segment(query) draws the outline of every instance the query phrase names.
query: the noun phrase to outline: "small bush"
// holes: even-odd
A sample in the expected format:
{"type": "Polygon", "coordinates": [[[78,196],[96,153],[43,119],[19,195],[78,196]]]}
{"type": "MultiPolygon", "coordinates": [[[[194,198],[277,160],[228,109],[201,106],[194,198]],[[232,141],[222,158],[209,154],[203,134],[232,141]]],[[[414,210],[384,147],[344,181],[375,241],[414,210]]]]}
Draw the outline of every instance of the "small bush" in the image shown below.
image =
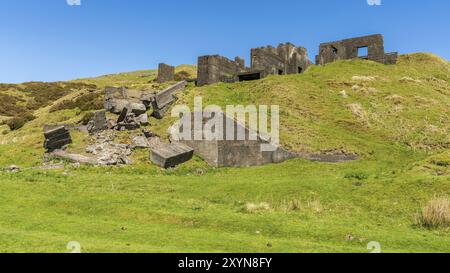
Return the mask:
{"type": "Polygon", "coordinates": [[[368,178],[368,175],[364,173],[360,172],[355,172],[353,173],[349,173],[345,175],[346,180],[347,179],[351,179],[364,180],[368,178]]]}
{"type": "Polygon", "coordinates": [[[36,117],[30,113],[29,113],[22,114],[24,115],[14,117],[8,120],[6,123],[10,129],[11,130],[17,130],[23,127],[26,123],[35,119],[36,117]]]}
{"type": "Polygon", "coordinates": [[[186,80],[190,78],[190,73],[186,71],[182,70],[184,71],[181,71],[175,74],[175,80],[177,81],[181,81],[186,80]]]}
{"type": "Polygon", "coordinates": [[[450,225],[450,199],[446,197],[436,197],[429,202],[416,217],[416,221],[418,225],[428,228],[449,227],[450,225]]]}
{"type": "Polygon", "coordinates": [[[97,93],[93,92],[81,96],[73,100],[65,100],[51,107],[50,112],[54,112],[62,110],[79,108],[81,111],[98,110],[103,109],[104,105],[103,104],[103,99],[101,95],[97,93]]]}

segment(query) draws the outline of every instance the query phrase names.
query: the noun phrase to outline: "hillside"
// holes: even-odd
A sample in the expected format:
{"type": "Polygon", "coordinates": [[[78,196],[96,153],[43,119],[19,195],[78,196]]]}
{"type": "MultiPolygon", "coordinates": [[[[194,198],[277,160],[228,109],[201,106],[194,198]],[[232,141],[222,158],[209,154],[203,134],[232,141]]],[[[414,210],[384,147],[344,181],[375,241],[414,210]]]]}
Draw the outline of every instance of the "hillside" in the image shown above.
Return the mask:
{"type": "MultiPolygon", "coordinates": [[[[161,170],[148,161],[148,151],[135,151],[132,165],[121,167],[75,167],[70,164],[54,169],[41,168],[44,154],[42,126],[49,123],[78,123],[87,113],[103,108],[103,87],[108,86],[124,86],[144,90],[162,89],[169,84],[160,85],[154,82],[156,71],[148,70],[56,83],[26,83],[18,85],[0,84],[0,91],[0,131],[0,168],[14,164],[24,169],[16,173],[0,172],[0,251],[11,252],[39,251],[50,252],[65,252],[68,241],[79,241],[86,252],[214,252],[367,252],[366,244],[371,241],[379,241],[384,252],[450,252],[450,227],[428,229],[416,224],[416,215],[428,201],[437,196],[450,197],[450,63],[432,54],[419,53],[401,56],[398,65],[387,66],[364,60],[339,61],[325,66],[312,66],[304,74],[270,77],[257,81],[199,87],[190,84],[178,102],[192,105],[195,96],[202,96],[204,105],[215,104],[223,107],[230,104],[281,105],[281,142],[286,149],[301,152],[346,152],[358,154],[360,160],[336,164],[319,163],[296,159],[281,164],[258,167],[217,169],[209,167],[199,158],[173,169],[161,170]]],[[[174,119],[167,117],[162,120],[151,119],[149,128],[164,138],[174,119]]],[[[74,142],[68,149],[81,152],[90,140],[84,132],[73,133],[74,142]]],[[[183,71],[195,77],[195,67],[185,65],[177,68],[177,72],[183,71]]],[[[119,136],[126,144],[133,133],[123,132],[119,136]]]]}

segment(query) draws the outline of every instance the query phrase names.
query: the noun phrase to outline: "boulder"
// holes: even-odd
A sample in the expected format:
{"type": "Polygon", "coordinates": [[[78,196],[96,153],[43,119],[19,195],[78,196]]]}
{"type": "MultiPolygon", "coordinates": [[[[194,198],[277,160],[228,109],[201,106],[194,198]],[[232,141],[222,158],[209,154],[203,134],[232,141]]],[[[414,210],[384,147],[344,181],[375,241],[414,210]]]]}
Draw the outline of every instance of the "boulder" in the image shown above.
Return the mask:
{"type": "Polygon", "coordinates": [[[151,152],[150,159],[153,163],[163,168],[169,168],[174,167],[187,161],[191,160],[193,156],[194,150],[188,146],[180,143],[173,143],[169,144],[162,144],[156,147],[152,148],[151,152]]]}
{"type": "Polygon", "coordinates": [[[134,116],[139,116],[146,113],[147,111],[147,110],[146,106],[142,103],[129,103],[127,106],[128,113],[132,113],[136,115],[134,116]]]}

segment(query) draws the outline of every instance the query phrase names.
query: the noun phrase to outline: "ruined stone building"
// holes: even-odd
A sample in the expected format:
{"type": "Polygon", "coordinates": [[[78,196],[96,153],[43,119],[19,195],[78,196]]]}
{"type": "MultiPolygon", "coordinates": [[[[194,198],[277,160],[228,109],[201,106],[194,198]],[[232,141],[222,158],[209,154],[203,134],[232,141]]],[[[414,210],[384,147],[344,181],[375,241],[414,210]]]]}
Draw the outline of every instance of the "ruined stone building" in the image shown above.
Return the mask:
{"type": "Polygon", "coordinates": [[[384,48],[384,37],[380,34],[348,39],[340,41],[330,42],[321,44],[319,50],[319,54],[316,58],[316,64],[321,65],[340,60],[359,58],[370,60],[385,64],[395,64],[397,61],[398,53],[390,53],[386,54],[384,48]]]}
{"type": "Polygon", "coordinates": [[[310,64],[307,55],[307,50],[302,47],[297,47],[290,43],[281,44],[276,48],[270,46],[251,49],[251,67],[247,68],[243,59],[236,57],[234,61],[219,55],[210,55],[198,57],[198,76],[197,83],[199,86],[217,83],[218,82],[231,82],[251,80],[261,79],[269,75],[281,75],[303,73],[310,64]]]}

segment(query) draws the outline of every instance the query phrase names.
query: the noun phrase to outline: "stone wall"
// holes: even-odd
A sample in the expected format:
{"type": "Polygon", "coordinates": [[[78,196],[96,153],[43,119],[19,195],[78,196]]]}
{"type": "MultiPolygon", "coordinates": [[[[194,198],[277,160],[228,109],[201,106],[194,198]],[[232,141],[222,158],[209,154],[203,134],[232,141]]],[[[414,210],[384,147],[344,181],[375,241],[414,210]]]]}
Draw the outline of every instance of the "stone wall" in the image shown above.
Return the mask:
{"type": "Polygon", "coordinates": [[[394,53],[385,54],[384,45],[384,37],[380,34],[367,36],[326,43],[321,44],[319,50],[319,54],[316,58],[316,63],[321,65],[340,60],[359,58],[366,59],[386,64],[394,64],[397,62],[398,54],[394,53]],[[364,48],[367,47],[368,55],[366,56],[358,56],[358,52],[360,48],[364,48]]]}
{"type": "Polygon", "coordinates": [[[169,81],[174,81],[175,77],[175,67],[162,63],[160,63],[158,67],[158,73],[157,82],[159,83],[163,83],[169,81]]]}
{"type": "Polygon", "coordinates": [[[238,80],[237,76],[239,72],[245,70],[245,65],[244,60],[238,57],[235,58],[235,61],[229,60],[228,58],[218,55],[208,55],[206,56],[202,56],[198,58],[198,72],[197,85],[200,86],[212,84],[220,82],[234,82],[238,80]]]}

